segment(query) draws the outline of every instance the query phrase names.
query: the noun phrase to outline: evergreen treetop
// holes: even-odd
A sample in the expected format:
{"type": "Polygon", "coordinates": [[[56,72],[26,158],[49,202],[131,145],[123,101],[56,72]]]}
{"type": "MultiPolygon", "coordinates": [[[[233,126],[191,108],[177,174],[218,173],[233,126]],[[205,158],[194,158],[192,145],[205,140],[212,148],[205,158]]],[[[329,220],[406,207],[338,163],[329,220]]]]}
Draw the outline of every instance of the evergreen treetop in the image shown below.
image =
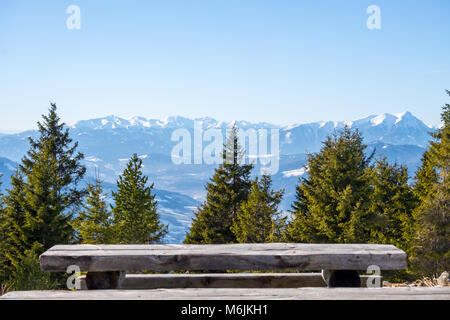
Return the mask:
{"type": "Polygon", "coordinates": [[[77,188],[78,184],[85,175],[86,169],[80,162],[84,157],[83,153],[77,152],[78,142],[73,142],[69,135],[69,130],[61,120],[57,114],[57,105],[52,102],[47,115],[42,115],[43,122],[38,122],[39,139],[35,140],[29,136],[30,149],[19,166],[21,171],[27,179],[27,184],[33,187],[34,178],[36,183],[42,183],[43,175],[48,175],[44,178],[51,179],[51,187],[54,196],[58,198],[58,204],[63,211],[75,205],[79,205],[87,190],[77,188]],[[45,170],[45,166],[49,166],[50,170],[45,170]]]}
{"type": "Polygon", "coordinates": [[[25,183],[21,173],[18,169],[15,174],[11,178],[11,187],[7,190],[7,194],[4,198],[5,206],[3,210],[3,218],[1,222],[0,229],[4,236],[0,243],[1,248],[0,257],[4,262],[0,265],[0,278],[7,279],[11,273],[14,265],[19,263],[25,251],[26,250],[31,248],[23,229],[26,222],[26,211],[22,206],[25,202],[25,196],[24,187],[25,183]]]}
{"type": "MultiPolygon", "coordinates": [[[[443,125],[437,132],[433,134],[433,138],[422,159],[422,164],[416,175],[417,181],[414,190],[421,203],[413,213],[414,220],[413,235],[411,241],[412,243],[409,254],[413,272],[419,275],[428,276],[448,270],[450,266],[450,187],[448,175],[449,175],[450,157],[450,105],[446,104],[442,109],[441,117],[443,125]]],[[[450,95],[449,90],[446,94],[450,95]]]]}
{"type": "Polygon", "coordinates": [[[0,257],[3,261],[0,270],[0,278],[5,278],[15,273],[26,257],[24,253],[33,251],[33,255],[37,255],[57,244],[69,243],[73,238],[73,230],[70,224],[72,213],[82,201],[85,190],[78,188],[78,184],[84,175],[86,170],[80,163],[83,158],[83,154],[76,151],[77,143],[72,144],[68,129],[64,129],[64,123],[61,123],[56,111],[56,105],[52,103],[47,115],[43,115],[43,121],[38,123],[39,135],[38,139],[29,138],[30,148],[27,154],[22,160],[15,175],[11,176],[11,186],[4,197],[5,206],[1,224],[4,236],[0,245],[0,257]]]}
{"type": "Polygon", "coordinates": [[[247,200],[251,185],[250,176],[253,164],[243,164],[244,156],[244,151],[239,142],[237,132],[238,130],[234,125],[231,131],[224,146],[223,153],[223,163],[216,168],[213,176],[205,187],[207,192],[206,200],[197,210],[194,214],[193,222],[189,232],[186,236],[185,243],[196,243],[200,244],[217,243],[234,243],[237,241],[235,236],[231,229],[233,222],[236,217],[242,203],[247,200]]]}
{"type": "Polygon", "coordinates": [[[113,234],[112,215],[105,200],[107,196],[103,194],[103,190],[102,183],[98,176],[94,183],[89,183],[87,187],[88,191],[83,208],[79,213],[78,217],[72,222],[74,229],[78,232],[77,236],[82,243],[91,244],[108,244],[113,242],[113,234]]]}
{"type": "Polygon", "coordinates": [[[168,227],[160,223],[159,216],[157,212],[157,202],[152,191],[154,184],[147,186],[148,177],[144,176],[142,172],[142,161],[135,153],[128,163],[123,173],[119,178],[117,182],[117,191],[112,193],[115,203],[111,206],[113,214],[114,230],[117,243],[132,244],[149,244],[157,242],[161,242],[167,231],[168,227]]]}
{"type": "Polygon", "coordinates": [[[39,136],[37,140],[29,138],[30,149],[19,166],[19,172],[12,179],[12,187],[8,192],[6,199],[8,216],[17,226],[17,236],[24,244],[24,249],[30,249],[34,246],[46,250],[56,244],[62,244],[70,242],[74,233],[70,223],[72,213],[82,201],[85,190],[78,188],[78,184],[84,176],[86,169],[80,162],[83,158],[83,154],[76,151],[78,143],[72,144],[68,129],[64,129],[64,125],[56,113],[57,107],[52,103],[49,109],[48,115],[43,115],[43,122],[38,122],[39,136]],[[36,242],[42,246],[35,246],[36,242]]]}
{"type": "MultiPolygon", "coordinates": [[[[433,189],[433,185],[442,179],[446,179],[448,175],[450,163],[450,112],[450,104],[445,104],[442,109],[441,118],[443,125],[437,132],[431,134],[432,139],[428,148],[424,153],[421,160],[421,165],[417,171],[415,178],[416,182],[414,189],[415,193],[420,200],[423,201],[429,196],[433,189]]],[[[447,93],[450,97],[450,91],[446,90],[447,93]]]]}
{"type": "Polygon", "coordinates": [[[345,127],[344,129],[329,136],[318,154],[308,154],[308,178],[302,178],[296,192],[296,199],[292,208],[293,218],[288,227],[287,237],[290,241],[318,243],[368,242],[370,237],[368,227],[371,218],[368,214],[370,187],[369,177],[367,173],[373,154],[366,156],[365,151],[366,147],[363,143],[361,134],[356,130],[345,127]]]}
{"type": "Polygon", "coordinates": [[[413,221],[412,211],[417,205],[417,200],[408,182],[408,173],[407,168],[396,163],[392,165],[388,163],[386,158],[377,159],[373,168],[370,168],[370,178],[372,189],[370,196],[370,206],[368,210],[374,218],[371,228],[371,242],[386,244],[393,244],[406,251],[408,250],[413,221]]]}
{"type": "Polygon", "coordinates": [[[235,235],[238,242],[245,243],[261,243],[278,241],[281,239],[285,218],[281,218],[281,213],[278,208],[284,193],[284,190],[275,191],[271,189],[272,181],[270,175],[263,175],[261,179],[257,178],[251,183],[251,191],[247,200],[242,203],[241,209],[237,214],[232,226],[232,230],[235,235]]]}

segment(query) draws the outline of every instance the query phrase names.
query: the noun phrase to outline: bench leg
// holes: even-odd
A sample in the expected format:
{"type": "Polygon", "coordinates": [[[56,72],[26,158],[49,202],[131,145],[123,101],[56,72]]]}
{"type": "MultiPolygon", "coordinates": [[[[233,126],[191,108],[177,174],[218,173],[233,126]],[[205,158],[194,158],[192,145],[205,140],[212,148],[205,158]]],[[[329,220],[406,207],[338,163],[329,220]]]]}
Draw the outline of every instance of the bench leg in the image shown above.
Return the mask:
{"type": "Polygon", "coordinates": [[[105,289],[115,289],[119,287],[121,271],[109,271],[107,272],[88,272],[86,276],[86,285],[88,290],[105,289]]]}
{"type": "Polygon", "coordinates": [[[329,288],[342,287],[361,287],[361,282],[359,274],[356,270],[335,270],[331,271],[327,270],[323,270],[322,275],[326,283],[329,288]]]}

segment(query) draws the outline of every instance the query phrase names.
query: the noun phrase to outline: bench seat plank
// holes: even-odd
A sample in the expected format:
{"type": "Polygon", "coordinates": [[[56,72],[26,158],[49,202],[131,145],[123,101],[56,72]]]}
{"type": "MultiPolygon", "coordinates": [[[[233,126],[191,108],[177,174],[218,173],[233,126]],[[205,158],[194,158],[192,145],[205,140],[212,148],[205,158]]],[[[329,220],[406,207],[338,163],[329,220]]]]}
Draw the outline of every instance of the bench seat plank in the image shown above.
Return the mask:
{"type": "Polygon", "coordinates": [[[392,245],[364,244],[308,244],[272,243],[268,244],[238,244],[216,245],[58,245],[53,247],[39,257],[42,271],[65,272],[69,265],[78,265],[82,271],[102,272],[107,271],[139,271],[143,269],[157,271],[186,270],[290,270],[302,270],[309,271],[325,269],[332,270],[366,270],[369,265],[377,265],[383,270],[395,270],[406,269],[406,253],[392,245]]]}
{"type": "MultiPolygon", "coordinates": [[[[407,287],[405,288],[381,288],[377,289],[365,288],[333,288],[335,289],[321,288],[281,289],[257,289],[253,288],[241,289],[232,288],[228,289],[206,289],[202,288],[176,289],[132,290],[95,290],[91,291],[87,290],[73,291],[60,290],[50,291],[12,291],[0,297],[0,300],[111,300],[195,300],[199,301],[210,300],[257,300],[258,305],[264,300],[386,300],[450,300],[450,287],[433,288],[429,287],[407,287]]],[[[320,312],[320,305],[317,311],[320,312]]]]}

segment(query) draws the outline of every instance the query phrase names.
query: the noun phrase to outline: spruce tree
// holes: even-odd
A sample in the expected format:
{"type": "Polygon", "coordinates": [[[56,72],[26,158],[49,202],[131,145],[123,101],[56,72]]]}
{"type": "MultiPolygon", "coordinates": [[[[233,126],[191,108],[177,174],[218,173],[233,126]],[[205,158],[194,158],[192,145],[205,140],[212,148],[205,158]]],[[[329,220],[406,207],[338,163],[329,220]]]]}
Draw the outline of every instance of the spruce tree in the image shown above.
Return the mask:
{"type": "Polygon", "coordinates": [[[1,213],[4,206],[4,202],[2,188],[2,183],[1,179],[3,176],[4,175],[0,173],[0,213],[1,213]]]}
{"type": "Polygon", "coordinates": [[[362,141],[362,137],[358,131],[345,127],[344,129],[328,137],[319,153],[308,155],[307,169],[309,177],[300,179],[300,185],[297,189],[296,198],[292,208],[293,219],[289,224],[287,232],[287,240],[296,242],[329,243],[367,242],[371,239],[369,227],[373,218],[368,212],[369,203],[369,196],[371,191],[370,178],[367,172],[373,153],[369,156],[364,155],[366,147],[362,141]]]}
{"type": "MultiPolygon", "coordinates": [[[[6,242],[7,238],[6,225],[5,221],[6,219],[4,207],[4,200],[1,187],[2,187],[2,183],[1,180],[0,181],[0,285],[1,287],[3,281],[4,281],[6,274],[4,268],[5,270],[5,264],[7,263],[6,252],[7,246],[6,242]]],[[[0,180],[3,175],[1,174],[0,174],[0,180]]]]}
{"type": "Polygon", "coordinates": [[[214,244],[233,243],[237,242],[236,238],[231,229],[231,227],[243,202],[247,200],[251,188],[250,173],[253,168],[253,164],[243,164],[244,151],[239,143],[237,134],[238,130],[234,125],[228,137],[222,154],[223,160],[206,186],[207,193],[205,202],[194,213],[194,217],[190,230],[187,234],[184,243],[191,244],[214,244]]]}
{"type": "Polygon", "coordinates": [[[159,216],[157,212],[157,202],[152,191],[154,184],[147,186],[148,177],[144,176],[142,172],[142,161],[135,153],[128,163],[123,173],[119,178],[117,182],[117,192],[112,193],[115,203],[111,206],[113,214],[115,242],[125,244],[148,244],[160,242],[167,232],[168,227],[160,223],[159,216]]]}
{"type": "Polygon", "coordinates": [[[417,214],[414,232],[413,245],[411,252],[409,256],[413,273],[417,275],[424,276],[440,275],[442,272],[450,269],[450,190],[449,181],[443,183],[439,183],[434,185],[432,190],[433,194],[426,198],[417,209],[416,216],[417,214]]]}
{"type": "MultiPolygon", "coordinates": [[[[1,227],[3,226],[3,222],[5,218],[4,209],[4,197],[2,191],[2,184],[1,177],[2,179],[2,174],[0,174],[0,247],[2,242],[2,241],[5,237],[4,238],[4,233],[1,227]]],[[[0,253],[1,255],[1,250],[0,253]]]]}
{"type": "Polygon", "coordinates": [[[9,278],[14,269],[14,265],[18,265],[23,256],[24,252],[28,249],[31,249],[32,244],[28,243],[23,230],[26,221],[25,218],[25,212],[23,205],[25,202],[25,184],[23,176],[19,169],[11,178],[11,188],[7,191],[7,195],[3,197],[5,205],[3,212],[3,216],[0,227],[2,234],[2,240],[0,243],[0,259],[2,260],[0,264],[0,277],[5,280],[9,278]]]}
{"type": "Polygon", "coordinates": [[[13,290],[17,291],[40,290],[56,290],[58,281],[52,277],[52,273],[41,271],[40,266],[38,252],[42,252],[42,248],[38,248],[42,245],[36,243],[31,249],[27,249],[23,254],[23,258],[21,260],[14,263],[14,269],[8,282],[13,290]]]}
{"type": "Polygon", "coordinates": [[[413,225],[413,220],[412,211],[418,203],[411,188],[408,183],[408,173],[407,168],[396,163],[390,165],[385,158],[376,161],[375,167],[370,169],[372,190],[370,194],[370,202],[369,213],[378,219],[372,224],[371,233],[371,242],[387,244],[393,244],[402,249],[407,251],[410,245],[409,240],[413,225]]]}
{"type": "MultiPolygon", "coordinates": [[[[291,214],[291,219],[287,226],[284,237],[288,242],[317,242],[321,241],[317,238],[315,238],[316,233],[314,229],[310,223],[305,223],[305,221],[312,221],[312,217],[313,218],[308,209],[308,199],[305,195],[305,190],[306,185],[310,183],[308,179],[300,177],[296,186],[296,190],[295,197],[290,210],[287,211],[291,214]]],[[[306,165],[304,168],[307,169],[306,165]]]]}
{"type": "MultiPolygon", "coordinates": [[[[83,158],[83,154],[77,152],[77,143],[72,144],[72,140],[69,136],[69,130],[65,129],[56,112],[56,104],[51,104],[48,115],[43,115],[43,122],[38,122],[39,136],[36,140],[29,137],[30,149],[19,166],[18,171],[11,179],[11,187],[5,197],[5,220],[7,225],[8,251],[7,255],[8,259],[6,266],[18,265],[25,251],[33,248],[44,251],[54,245],[67,243],[72,240],[73,230],[70,224],[72,213],[81,202],[84,190],[78,188],[78,184],[84,175],[86,168],[79,163],[83,158]]],[[[36,251],[37,256],[43,252],[36,251]]]]}
{"type": "MultiPolygon", "coordinates": [[[[441,119],[443,123],[443,127],[436,132],[431,134],[432,139],[428,148],[424,153],[421,160],[421,165],[418,170],[415,177],[416,181],[414,188],[414,192],[421,201],[425,201],[432,191],[434,185],[443,179],[448,176],[449,157],[449,137],[448,137],[450,129],[450,105],[446,104],[443,108],[441,119]]],[[[450,97],[450,90],[446,92],[450,97]]]]}
{"type": "Polygon", "coordinates": [[[76,151],[78,146],[77,142],[72,144],[72,140],[69,136],[69,129],[64,129],[65,124],[61,122],[56,112],[57,106],[52,103],[49,109],[48,115],[43,115],[43,122],[38,122],[39,137],[36,141],[30,137],[29,140],[31,147],[19,166],[20,171],[24,178],[24,199],[19,204],[20,208],[25,212],[25,219],[21,231],[26,243],[26,248],[30,249],[36,243],[40,243],[43,251],[56,244],[68,243],[73,238],[73,230],[70,223],[73,212],[81,203],[86,190],[78,188],[78,184],[84,176],[86,169],[80,162],[84,158],[83,154],[76,151]]]}
{"type": "Polygon", "coordinates": [[[112,220],[111,222],[112,214],[105,200],[106,196],[103,192],[102,181],[97,177],[94,183],[90,183],[87,185],[88,191],[83,208],[84,210],[80,211],[78,217],[74,219],[72,224],[77,233],[77,236],[80,242],[86,244],[107,244],[112,243],[113,239],[112,220]]]}
{"type": "Polygon", "coordinates": [[[261,179],[257,178],[251,183],[251,191],[247,200],[241,205],[241,209],[237,214],[232,226],[232,230],[235,235],[238,242],[243,243],[260,243],[280,241],[285,219],[281,217],[281,213],[278,208],[285,190],[275,191],[271,189],[272,181],[270,175],[263,175],[261,179]]]}
{"type": "Polygon", "coordinates": [[[86,168],[79,163],[83,158],[83,154],[77,152],[77,143],[72,144],[68,129],[64,129],[64,123],[61,123],[56,111],[56,105],[52,103],[47,116],[43,115],[43,122],[38,122],[39,136],[36,140],[29,137],[30,148],[27,154],[22,160],[17,172],[11,178],[11,187],[3,198],[5,203],[2,218],[2,233],[3,240],[0,246],[0,258],[2,262],[0,269],[0,278],[8,278],[19,273],[18,268],[27,267],[29,260],[37,256],[54,245],[67,243],[71,241],[73,236],[73,230],[70,224],[72,214],[81,202],[84,190],[78,188],[78,184],[84,175],[86,168]],[[27,251],[29,256],[24,256],[27,251]]]}
{"type": "Polygon", "coordinates": [[[416,173],[415,178],[416,182],[414,186],[414,192],[416,196],[421,202],[425,201],[432,191],[433,189],[433,185],[439,181],[439,175],[437,169],[438,163],[437,165],[436,160],[433,156],[431,150],[427,149],[423,154],[421,160],[421,165],[418,169],[416,173]]]}
{"type": "MultiPolygon", "coordinates": [[[[429,276],[436,273],[439,273],[450,268],[450,208],[449,204],[450,200],[449,172],[450,162],[450,104],[446,104],[443,108],[441,118],[444,126],[432,135],[433,139],[430,144],[422,159],[422,164],[416,175],[417,181],[415,187],[416,194],[421,201],[414,213],[415,224],[412,239],[413,244],[410,255],[410,260],[412,263],[412,269],[419,274],[429,276]]],[[[450,91],[446,92],[450,95],[450,91]]]]}

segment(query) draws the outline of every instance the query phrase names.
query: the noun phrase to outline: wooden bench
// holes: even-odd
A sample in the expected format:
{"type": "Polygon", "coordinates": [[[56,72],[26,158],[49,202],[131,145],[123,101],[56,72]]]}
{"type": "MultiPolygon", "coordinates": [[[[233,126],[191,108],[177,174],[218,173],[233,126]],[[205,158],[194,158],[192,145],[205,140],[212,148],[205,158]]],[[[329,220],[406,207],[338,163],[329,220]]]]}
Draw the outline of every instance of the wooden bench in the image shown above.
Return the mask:
{"type": "Polygon", "coordinates": [[[360,287],[360,280],[358,271],[366,271],[369,266],[376,266],[381,270],[399,270],[406,269],[406,253],[392,245],[364,244],[309,244],[272,243],[268,244],[181,245],[58,245],[51,248],[39,257],[42,271],[61,272],[66,272],[68,267],[75,265],[82,271],[87,272],[86,283],[88,289],[112,289],[120,287],[120,281],[126,272],[147,270],[163,272],[180,270],[185,271],[222,271],[226,270],[247,271],[310,271],[329,270],[325,273],[328,286],[333,287],[360,287]]]}

